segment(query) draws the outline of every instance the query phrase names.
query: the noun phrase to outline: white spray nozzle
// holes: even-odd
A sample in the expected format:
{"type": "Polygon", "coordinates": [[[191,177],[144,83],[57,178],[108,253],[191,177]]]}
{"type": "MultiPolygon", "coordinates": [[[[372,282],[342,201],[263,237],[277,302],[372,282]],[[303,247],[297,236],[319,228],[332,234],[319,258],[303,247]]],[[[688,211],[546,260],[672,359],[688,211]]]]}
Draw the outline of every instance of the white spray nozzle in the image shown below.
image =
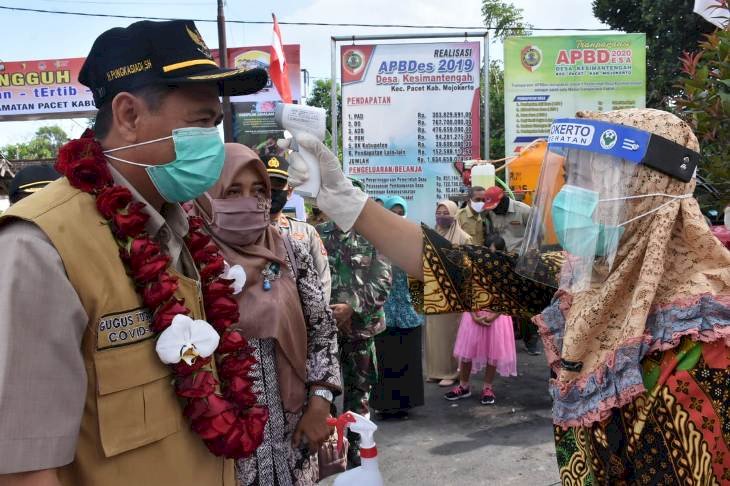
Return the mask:
{"type": "Polygon", "coordinates": [[[347,426],[353,432],[359,434],[361,438],[360,447],[365,449],[375,447],[374,437],[374,433],[377,429],[377,425],[370,420],[363,416],[353,412],[346,412],[345,415],[349,415],[355,422],[348,421],[347,426]]]}

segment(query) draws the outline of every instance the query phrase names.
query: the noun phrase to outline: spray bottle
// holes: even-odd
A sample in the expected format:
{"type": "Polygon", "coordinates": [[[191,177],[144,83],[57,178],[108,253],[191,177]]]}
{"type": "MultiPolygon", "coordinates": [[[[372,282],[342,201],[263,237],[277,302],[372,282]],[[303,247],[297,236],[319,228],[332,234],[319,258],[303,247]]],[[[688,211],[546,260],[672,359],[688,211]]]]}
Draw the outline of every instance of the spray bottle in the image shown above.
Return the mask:
{"type": "MultiPolygon", "coordinates": [[[[275,120],[280,128],[291,132],[295,131],[306,132],[314,136],[320,141],[324,141],[326,129],[326,111],[321,108],[296,104],[281,103],[276,106],[275,120]]],[[[292,138],[291,149],[298,152],[307,165],[309,172],[309,180],[296,188],[295,192],[307,197],[317,198],[320,188],[320,169],[318,159],[310,152],[297,145],[292,138]]]]}
{"type": "Polygon", "coordinates": [[[384,482],[378,466],[377,450],[373,435],[377,428],[376,424],[364,417],[353,412],[346,412],[337,419],[332,418],[327,420],[330,426],[336,426],[338,431],[338,449],[341,450],[345,429],[349,427],[351,431],[359,434],[361,438],[360,447],[361,466],[347,471],[337,476],[334,482],[334,486],[383,486],[384,482]]]}

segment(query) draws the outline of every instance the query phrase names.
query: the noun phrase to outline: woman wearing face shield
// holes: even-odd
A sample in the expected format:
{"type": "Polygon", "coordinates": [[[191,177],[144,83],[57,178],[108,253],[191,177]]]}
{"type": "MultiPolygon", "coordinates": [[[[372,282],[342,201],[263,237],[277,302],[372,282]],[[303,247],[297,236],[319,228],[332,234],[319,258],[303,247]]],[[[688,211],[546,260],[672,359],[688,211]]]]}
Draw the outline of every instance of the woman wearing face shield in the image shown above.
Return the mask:
{"type": "MultiPolygon", "coordinates": [[[[548,152],[542,168],[535,206],[520,255],[492,253],[475,245],[456,248],[428,230],[387,214],[345,184],[334,158],[325,147],[297,134],[300,144],[319,154],[322,178],[319,207],[341,226],[352,225],[405,272],[424,281],[424,309],[426,313],[474,311],[483,308],[510,315],[535,316],[554,378],[550,383],[560,475],[564,484],[689,484],[721,484],[730,481],[730,269],[730,255],[710,232],[692,195],[699,145],[689,126],[674,116],[658,110],[636,109],[601,113],[579,113],[577,119],[558,120],[551,129],[548,152]],[[412,252],[421,241],[422,253],[412,252]]],[[[306,178],[306,170],[298,163],[300,180],[306,178]]]]}
{"type": "Polygon", "coordinates": [[[254,151],[240,144],[225,144],[225,165],[218,182],[194,202],[194,211],[204,219],[206,231],[220,248],[230,269],[227,278],[235,279],[240,316],[237,327],[248,340],[258,364],[250,372],[256,395],[269,412],[263,442],[252,457],[236,461],[237,485],[309,485],[317,482],[319,473],[316,450],[331,432],[326,423],[334,393],[341,389],[335,324],[310,255],[299,242],[282,235],[270,224],[271,186],[265,166],[254,151]]]}

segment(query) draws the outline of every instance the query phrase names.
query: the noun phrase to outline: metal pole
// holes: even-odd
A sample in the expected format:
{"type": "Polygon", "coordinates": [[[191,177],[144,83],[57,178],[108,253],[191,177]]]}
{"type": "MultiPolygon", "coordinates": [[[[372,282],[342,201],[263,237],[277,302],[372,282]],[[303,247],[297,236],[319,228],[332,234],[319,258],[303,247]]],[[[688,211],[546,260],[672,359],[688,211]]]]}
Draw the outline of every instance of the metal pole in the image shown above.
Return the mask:
{"type": "Polygon", "coordinates": [[[484,124],[484,160],[490,160],[490,106],[489,77],[489,35],[487,31],[484,36],[484,49],[483,60],[484,64],[483,68],[484,74],[484,124]]]}
{"type": "MultiPolygon", "coordinates": [[[[224,9],[224,0],[217,0],[218,13],[217,18],[220,66],[224,68],[228,67],[227,48],[224,9]]],[[[222,102],[224,137],[225,142],[234,142],[233,136],[232,109],[229,96],[223,96],[222,102]]]]}
{"type": "Polygon", "coordinates": [[[331,144],[333,153],[338,155],[338,146],[337,139],[338,135],[337,112],[337,74],[336,70],[337,66],[336,39],[332,36],[331,43],[331,131],[332,137],[331,144]]]}

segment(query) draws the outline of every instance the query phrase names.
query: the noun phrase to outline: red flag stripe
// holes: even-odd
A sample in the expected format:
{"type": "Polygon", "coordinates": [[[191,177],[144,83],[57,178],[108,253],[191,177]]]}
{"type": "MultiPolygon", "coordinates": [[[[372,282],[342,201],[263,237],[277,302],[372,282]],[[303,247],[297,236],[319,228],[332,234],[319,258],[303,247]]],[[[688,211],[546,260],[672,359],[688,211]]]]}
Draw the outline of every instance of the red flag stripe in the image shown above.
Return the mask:
{"type": "Polygon", "coordinates": [[[273,28],[272,50],[270,60],[269,73],[273,84],[279,93],[283,101],[287,103],[292,103],[292,98],[288,75],[288,66],[284,55],[283,44],[279,27],[276,17],[273,13],[272,15],[274,23],[273,28]]]}

